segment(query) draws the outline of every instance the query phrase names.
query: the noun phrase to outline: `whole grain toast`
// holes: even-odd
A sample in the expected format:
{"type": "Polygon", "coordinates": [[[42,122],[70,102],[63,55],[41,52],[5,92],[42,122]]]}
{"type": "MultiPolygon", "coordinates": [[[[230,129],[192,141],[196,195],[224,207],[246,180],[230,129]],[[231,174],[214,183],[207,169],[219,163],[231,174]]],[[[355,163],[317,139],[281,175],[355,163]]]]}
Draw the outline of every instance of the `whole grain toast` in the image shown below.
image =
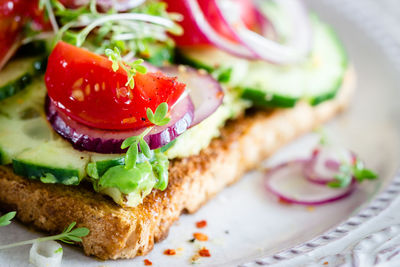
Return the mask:
{"type": "Polygon", "coordinates": [[[349,69],[342,87],[335,99],[326,102],[314,107],[302,102],[292,109],[278,109],[271,111],[253,111],[238,119],[229,122],[222,130],[221,137],[214,139],[208,147],[202,150],[200,154],[181,159],[172,159],[169,170],[170,176],[169,185],[165,191],[155,190],[145,198],[143,204],[133,208],[120,207],[107,197],[93,191],[90,186],[67,186],[43,183],[15,175],[10,167],[0,166],[0,209],[5,210],[17,210],[18,219],[41,230],[52,233],[61,232],[71,221],[76,221],[78,226],[90,228],[90,234],[83,239],[82,245],[85,253],[103,259],[133,258],[137,255],[147,254],[157,242],[165,238],[173,222],[177,220],[182,212],[193,213],[203,204],[226,186],[235,182],[247,171],[253,169],[264,159],[286,144],[329,119],[346,107],[354,85],[354,72],[349,69]]]}

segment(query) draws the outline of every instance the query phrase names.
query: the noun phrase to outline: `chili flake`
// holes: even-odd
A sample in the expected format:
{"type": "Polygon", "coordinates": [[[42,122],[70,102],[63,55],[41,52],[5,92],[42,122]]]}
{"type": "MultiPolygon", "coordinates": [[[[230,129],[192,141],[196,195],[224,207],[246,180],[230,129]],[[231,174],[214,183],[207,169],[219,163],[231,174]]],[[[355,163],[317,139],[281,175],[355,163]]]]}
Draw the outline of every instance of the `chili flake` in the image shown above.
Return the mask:
{"type": "Polygon", "coordinates": [[[316,150],[315,148],[312,152],[312,157],[315,157],[319,154],[320,150],[316,148],[316,150]]]}
{"type": "Polygon", "coordinates": [[[152,264],[152,262],[150,260],[146,259],[144,259],[144,265],[147,266],[151,266],[152,264]]]}
{"type": "Polygon", "coordinates": [[[163,251],[164,255],[170,255],[168,256],[172,255],[176,255],[176,251],[173,249],[167,249],[163,251]]]}
{"type": "Polygon", "coordinates": [[[202,233],[193,233],[193,237],[197,240],[200,241],[208,241],[208,236],[202,233]]]}
{"type": "Polygon", "coordinates": [[[198,251],[198,254],[202,257],[211,257],[211,255],[208,249],[207,249],[203,247],[203,248],[198,251]]]}
{"type": "Polygon", "coordinates": [[[279,203],[285,205],[290,205],[293,204],[288,201],[284,199],[279,197],[278,200],[279,203]]]}
{"type": "Polygon", "coordinates": [[[196,222],[196,227],[199,228],[203,228],[207,226],[207,221],[205,220],[201,220],[203,221],[196,222]]]}

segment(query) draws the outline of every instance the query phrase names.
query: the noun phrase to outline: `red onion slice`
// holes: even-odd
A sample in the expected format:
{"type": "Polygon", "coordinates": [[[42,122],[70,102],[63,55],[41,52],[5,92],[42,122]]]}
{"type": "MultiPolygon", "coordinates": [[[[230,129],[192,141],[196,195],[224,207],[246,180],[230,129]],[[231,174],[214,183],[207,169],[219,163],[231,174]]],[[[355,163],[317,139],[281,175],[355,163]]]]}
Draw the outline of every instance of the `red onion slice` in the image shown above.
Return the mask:
{"type": "Polygon", "coordinates": [[[221,85],[210,75],[208,73],[185,66],[170,66],[161,68],[162,72],[170,76],[177,76],[179,81],[185,83],[189,91],[190,96],[195,106],[194,117],[193,124],[189,127],[193,127],[208,117],[216,111],[218,107],[222,104],[224,94],[221,85]]]}
{"type": "MultiPolygon", "coordinates": [[[[230,24],[237,37],[238,41],[256,55],[260,59],[278,63],[291,63],[296,62],[302,59],[307,55],[311,48],[312,33],[308,15],[304,6],[300,0],[280,0],[275,2],[280,5],[283,10],[287,13],[291,24],[292,32],[288,39],[287,43],[283,44],[267,38],[264,34],[260,34],[250,30],[242,23],[239,21],[229,21],[230,14],[231,10],[227,9],[221,8],[223,16],[230,24]]],[[[232,5],[224,5],[230,7],[232,5]]],[[[221,7],[225,6],[220,4],[221,7]]],[[[259,15],[263,15],[261,12],[259,15]]]]}
{"type": "MultiPolygon", "coordinates": [[[[217,47],[239,57],[251,59],[257,59],[256,55],[246,47],[239,43],[228,39],[219,34],[211,25],[208,20],[205,16],[197,0],[185,0],[184,4],[186,4],[190,12],[191,19],[194,21],[198,29],[203,33],[205,38],[211,43],[217,47]]],[[[220,20],[225,22],[225,19],[220,12],[220,20]]],[[[209,4],[216,5],[215,1],[208,1],[209,4]]],[[[234,32],[228,24],[226,24],[229,29],[234,32]]]]}
{"type": "MultiPolygon", "coordinates": [[[[115,10],[120,12],[122,11],[126,11],[130,9],[134,8],[144,3],[146,1],[144,0],[97,0],[96,4],[103,10],[106,11],[110,9],[110,8],[114,8],[115,10]]],[[[90,4],[90,0],[61,0],[60,2],[69,8],[75,8],[90,4]]]]}
{"type": "Polygon", "coordinates": [[[325,170],[323,174],[317,173],[315,169],[316,165],[316,161],[314,160],[310,160],[305,166],[304,170],[304,174],[309,181],[318,184],[322,185],[326,185],[331,182],[335,181],[335,180],[334,176],[338,173],[340,165],[340,163],[336,161],[332,160],[326,161],[324,165],[325,170]]]}
{"type": "MultiPolygon", "coordinates": [[[[46,110],[47,118],[55,131],[70,142],[75,149],[103,153],[122,153],[126,150],[121,149],[122,142],[128,137],[140,135],[145,129],[118,131],[105,130],[88,127],[73,120],[61,112],[58,111],[55,105],[49,97],[46,101],[46,110]]],[[[171,120],[167,125],[154,127],[152,131],[144,138],[151,149],[159,148],[169,143],[188,129],[192,122],[194,117],[194,106],[189,96],[186,96],[179,100],[174,106],[171,111],[171,120]]]]}
{"type": "Polygon", "coordinates": [[[219,48],[236,56],[251,59],[260,59],[277,63],[290,63],[299,61],[305,57],[311,48],[312,33],[307,12],[300,0],[281,0],[277,2],[289,16],[292,29],[292,33],[288,38],[287,43],[283,44],[269,38],[269,34],[264,30],[268,25],[263,25],[270,21],[259,11],[257,20],[263,24],[259,26],[263,32],[260,34],[247,28],[240,18],[235,18],[232,8],[235,3],[227,0],[209,0],[205,1],[193,0],[186,0],[182,3],[188,10],[188,20],[192,21],[194,34],[202,34],[196,38],[204,39],[219,48]],[[233,37],[233,40],[216,31],[211,23],[218,23],[223,30],[233,37]],[[212,18],[207,17],[204,12],[211,8],[214,10],[212,18]]]}
{"type": "Polygon", "coordinates": [[[255,8],[254,9],[256,19],[259,29],[261,35],[269,39],[276,40],[278,35],[274,26],[272,23],[259,9],[255,8]]]}
{"type": "Polygon", "coordinates": [[[353,180],[351,184],[345,188],[335,189],[327,186],[323,186],[309,182],[304,175],[304,170],[305,166],[308,162],[308,160],[294,160],[277,166],[266,173],[265,180],[265,186],[267,190],[285,202],[304,205],[319,205],[333,202],[349,196],[355,190],[355,181],[353,180]]]}
{"type": "Polygon", "coordinates": [[[318,184],[325,185],[336,180],[334,177],[338,174],[341,163],[352,164],[355,158],[355,154],[348,150],[344,149],[336,148],[328,146],[320,146],[315,149],[311,158],[305,166],[304,170],[304,174],[309,181],[318,184]]]}

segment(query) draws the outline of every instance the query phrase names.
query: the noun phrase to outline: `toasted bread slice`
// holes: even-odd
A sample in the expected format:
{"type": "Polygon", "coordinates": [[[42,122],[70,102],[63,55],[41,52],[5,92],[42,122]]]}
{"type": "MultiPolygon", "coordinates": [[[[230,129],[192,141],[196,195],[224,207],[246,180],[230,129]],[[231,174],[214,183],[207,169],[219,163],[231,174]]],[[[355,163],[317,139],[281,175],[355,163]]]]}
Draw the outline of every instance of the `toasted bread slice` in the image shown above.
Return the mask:
{"type": "Polygon", "coordinates": [[[204,203],[225,187],[239,179],[245,172],[255,167],[264,159],[289,142],[324,122],[342,110],[347,104],[354,86],[354,74],[351,69],[347,74],[343,85],[336,98],[314,107],[301,102],[295,108],[270,111],[257,111],[230,122],[223,128],[221,137],[213,140],[207,148],[202,150],[200,154],[186,158],[173,160],[170,165],[170,181],[167,189],[163,192],[155,190],[144,199],[144,203],[134,208],[122,208],[106,197],[91,190],[90,186],[68,186],[48,184],[16,176],[10,167],[0,167],[0,205],[3,210],[17,210],[18,219],[25,223],[47,232],[61,232],[71,221],[76,221],[78,226],[84,226],[90,228],[90,234],[84,238],[82,243],[85,253],[103,259],[131,258],[148,253],[155,243],[165,238],[173,222],[177,220],[182,212],[194,212],[204,203]]]}

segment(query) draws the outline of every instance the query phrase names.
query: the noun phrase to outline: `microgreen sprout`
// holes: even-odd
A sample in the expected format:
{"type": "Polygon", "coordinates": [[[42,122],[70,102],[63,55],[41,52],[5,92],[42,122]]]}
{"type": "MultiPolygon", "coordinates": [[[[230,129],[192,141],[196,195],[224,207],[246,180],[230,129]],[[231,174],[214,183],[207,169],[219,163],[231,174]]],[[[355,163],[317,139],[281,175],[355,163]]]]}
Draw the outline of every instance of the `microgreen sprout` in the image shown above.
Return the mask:
{"type": "Polygon", "coordinates": [[[43,237],[31,240],[24,241],[11,244],[2,246],[0,246],[0,250],[2,249],[6,249],[21,246],[36,243],[34,242],[54,241],[58,240],[59,241],[70,244],[74,244],[76,242],[82,242],[82,237],[86,237],[89,233],[89,229],[88,229],[84,227],[77,228],[73,228],[76,226],[76,222],[72,222],[69,226],[65,228],[63,232],[57,235],[47,237],[43,237]]]}
{"type": "MultiPolygon", "coordinates": [[[[365,180],[372,180],[378,178],[378,174],[370,169],[365,168],[363,161],[358,158],[354,153],[349,152],[351,155],[350,159],[342,159],[339,163],[339,167],[337,173],[333,176],[334,180],[326,184],[330,187],[335,188],[344,188],[349,186],[353,182],[353,178],[356,182],[360,183],[365,180]]],[[[323,147],[332,146],[332,145],[328,137],[327,131],[323,128],[318,128],[314,131],[320,136],[319,145],[323,147]]]]}
{"type": "Polygon", "coordinates": [[[107,49],[105,50],[105,54],[109,59],[112,63],[112,68],[115,73],[120,67],[127,73],[128,77],[128,79],[125,85],[125,86],[129,86],[132,90],[133,89],[135,85],[134,80],[134,76],[135,76],[137,72],[144,74],[148,71],[147,70],[145,66],[141,65],[144,61],[143,59],[138,59],[132,62],[126,62],[122,60],[121,54],[118,48],[114,46],[114,49],[107,49]]]}
{"type": "MultiPolygon", "coordinates": [[[[125,156],[125,168],[128,169],[135,167],[139,151],[138,150],[138,145],[141,151],[146,157],[150,159],[151,155],[150,148],[144,138],[154,127],[154,126],[146,128],[139,136],[133,136],[126,139],[121,145],[121,149],[129,148],[125,156]]],[[[147,114],[148,120],[152,123],[157,126],[163,126],[169,123],[170,119],[167,117],[168,111],[168,105],[166,102],[162,102],[156,109],[154,113],[150,108],[147,108],[147,114]]]]}
{"type": "MultiPolygon", "coordinates": [[[[118,42],[124,48],[121,52],[124,54],[130,52],[134,54],[147,54],[150,50],[149,46],[153,43],[163,43],[169,46],[173,46],[173,40],[169,37],[168,33],[178,35],[183,33],[182,28],[177,22],[181,17],[166,11],[166,4],[158,1],[136,1],[129,11],[121,12],[113,8],[109,8],[106,12],[97,12],[97,6],[103,5],[95,0],[91,0],[85,5],[75,8],[68,8],[59,0],[39,0],[39,7],[45,10],[48,18],[53,28],[55,35],[53,42],[54,45],[61,40],[80,47],[84,45],[88,48],[95,48],[95,53],[104,54],[105,49],[115,47],[118,42]]],[[[42,33],[31,31],[34,36],[30,36],[26,41],[38,39],[35,36],[39,37],[42,33]]]]}
{"type": "Polygon", "coordinates": [[[16,213],[17,212],[13,211],[3,215],[3,216],[0,217],[0,226],[6,226],[10,224],[12,219],[15,217],[16,213]]]}
{"type": "Polygon", "coordinates": [[[157,107],[154,113],[152,111],[150,108],[147,108],[146,113],[149,120],[149,121],[155,125],[159,126],[163,126],[169,123],[170,122],[170,118],[167,117],[168,109],[168,104],[165,102],[163,102],[157,107]]]}
{"type": "Polygon", "coordinates": [[[335,180],[327,184],[331,187],[336,188],[343,188],[348,186],[352,183],[353,176],[357,182],[361,182],[364,180],[372,180],[377,178],[378,176],[376,173],[369,169],[366,169],[362,161],[356,158],[353,163],[342,163],[339,168],[339,172],[334,176],[335,180]]]}
{"type": "Polygon", "coordinates": [[[58,1],[56,0],[55,1],[49,0],[39,0],[39,4],[38,5],[40,10],[42,10],[45,8],[47,16],[52,26],[54,32],[57,33],[59,29],[53,9],[53,5],[56,1],[58,4],[58,1]]]}

